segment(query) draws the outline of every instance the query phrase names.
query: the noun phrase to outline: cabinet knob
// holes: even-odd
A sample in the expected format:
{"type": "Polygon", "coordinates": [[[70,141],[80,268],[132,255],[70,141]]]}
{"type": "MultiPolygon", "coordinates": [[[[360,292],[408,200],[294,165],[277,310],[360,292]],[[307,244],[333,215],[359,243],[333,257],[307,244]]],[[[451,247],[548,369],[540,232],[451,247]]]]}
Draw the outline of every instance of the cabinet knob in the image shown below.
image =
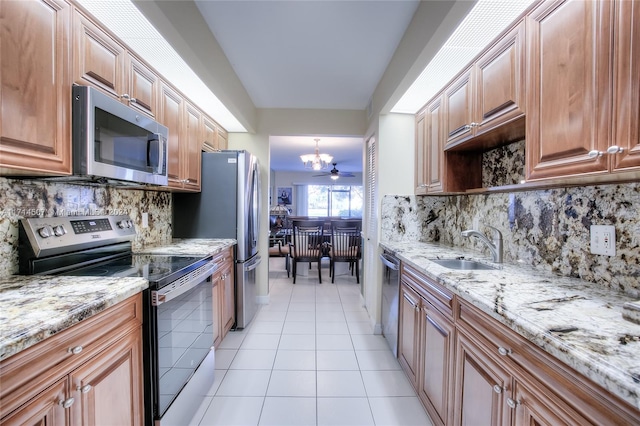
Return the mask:
{"type": "Polygon", "coordinates": [[[77,347],[70,348],[69,347],[68,352],[74,354],[78,354],[82,352],[83,348],[82,346],[75,346],[77,347]]]}
{"type": "Polygon", "coordinates": [[[498,349],[498,353],[503,356],[506,356],[510,354],[511,352],[511,350],[503,347],[499,347],[498,349]]]}
{"type": "Polygon", "coordinates": [[[588,155],[589,158],[596,158],[602,156],[604,153],[601,151],[595,150],[593,150],[589,152],[588,155]]]}
{"type": "Polygon", "coordinates": [[[126,94],[121,95],[120,97],[125,100],[129,102],[137,102],[136,98],[131,97],[130,95],[125,93],[126,94]]]}
{"type": "Polygon", "coordinates": [[[612,154],[610,155],[621,153],[625,150],[623,148],[616,145],[614,145],[607,148],[607,154],[612,154]]]}
{"type": "Polygon", "coordinates": [[[511,398],[507,398],[507,404],[510,408],[515,409],[519,404],[520,406],[520,402],[512,399],[511,398]]]}
{"type": "Polygon", "coordinates": [[[473,122],[470,125],[471,128],[475,128],[479,126],[481,124],[473,122]]]}
{"type": "Polygon", "coordinates": [[[65,409],[71,407],[75,401],[76,400],[72,397],[65,400],[60,401],[59,404],[60,405],[65,409]]]}
{"type": "Polygon", "coordinates": [[[502,393],[502,387],[498,386],[500,385],[497,385],[497,384],[493,386],[493,389],[495,393],[500,394],[502,393]]]}
{"type": "Polygon", "coordinates": [[[428,185],[424,183],[421,183],[419,184],[418,185],[419,188],[424,188],[428,187],[428,185]]]}
{"type": "Polygon", "coordinates": [[[77,390],[84,394],[88,393],[92,388],[92,386],[88,384],[82,387],[78,387],[77,390]]]}

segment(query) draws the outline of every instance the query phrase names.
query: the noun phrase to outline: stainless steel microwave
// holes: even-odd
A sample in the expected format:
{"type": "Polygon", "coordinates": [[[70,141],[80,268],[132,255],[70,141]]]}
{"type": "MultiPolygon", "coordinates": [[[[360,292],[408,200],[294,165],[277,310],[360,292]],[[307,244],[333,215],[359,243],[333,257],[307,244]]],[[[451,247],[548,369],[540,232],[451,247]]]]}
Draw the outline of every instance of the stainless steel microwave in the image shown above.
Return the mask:
{"type": "Polygon", "coordinates": [[[73,174],[88,179],[108,182],[112,180],[137,184],[168,185],[167,165],[168,145],[168,129],[154,120],[94,88],[87,86],[73,86],[72,92],[73,174]]]}

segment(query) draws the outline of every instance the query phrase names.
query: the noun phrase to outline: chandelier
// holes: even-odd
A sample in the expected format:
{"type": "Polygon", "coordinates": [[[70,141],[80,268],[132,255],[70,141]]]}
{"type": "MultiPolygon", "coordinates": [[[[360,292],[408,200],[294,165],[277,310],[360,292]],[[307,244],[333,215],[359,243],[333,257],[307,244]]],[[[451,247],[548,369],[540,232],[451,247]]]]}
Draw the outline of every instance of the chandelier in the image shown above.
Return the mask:
{"type": "Polygon", "coordinates": [[[300,156],[305,168],[316,170],[322,170],[328,168],[333,158],[332,156],[325,154],[320,154],[319,152],[318,143],[320,139],[314,139],[316,143],[315,152],[314,154],[308,154],[300,156]]]}

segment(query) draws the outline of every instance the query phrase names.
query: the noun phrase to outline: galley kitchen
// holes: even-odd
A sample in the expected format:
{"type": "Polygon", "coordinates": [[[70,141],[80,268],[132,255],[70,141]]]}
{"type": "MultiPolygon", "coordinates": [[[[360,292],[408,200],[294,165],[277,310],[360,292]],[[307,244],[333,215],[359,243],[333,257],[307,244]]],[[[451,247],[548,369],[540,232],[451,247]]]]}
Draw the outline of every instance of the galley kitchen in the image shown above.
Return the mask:
{"type": "Polygon", "coordinates": [[[640,3],[626,0],[485,0],[338,2],[213,2],[194,0],[116,0],[107,8],[98,0],[0,0],[0,425],[47,424],[169,425],[174,424],[282,424],[292,417],[299,424],[640,424],[640,52],[640,3]],[[322,244],[299,243],[318,255],[312,262],[299,261],[296,280],[288,275],[296,254],[294,220],[324,218],[322,244]],[[359,235],[349,238],[358,255],[340,270],[330,223],[346,219],[360,222],[359,235]],[[263,364],[245,369],[237,360],[263,364]],[[331,279],[319,282],[315,267],[331,279]],[[250,347],[257,341],[274,347],[250,347]]]}

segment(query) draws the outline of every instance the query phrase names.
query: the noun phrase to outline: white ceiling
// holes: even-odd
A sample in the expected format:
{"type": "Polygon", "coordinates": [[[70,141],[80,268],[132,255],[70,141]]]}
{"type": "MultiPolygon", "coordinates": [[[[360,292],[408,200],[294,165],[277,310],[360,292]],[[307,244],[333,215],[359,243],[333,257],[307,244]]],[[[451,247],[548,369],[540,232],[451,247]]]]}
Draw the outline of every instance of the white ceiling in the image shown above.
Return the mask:
{"type": "Polygon", "coordinates": [[[419,0],[350,1],[197,1],[195,3],[257,108],[343,109],[364,110],[417,8],[419,0]]]}
{"type": "MultiPolygon", "coordinates": [[[[336,109],[364,110],[409,24],[420,1],[318,1],[311,1],[196,1],[197,6],[256,107],[261,108],[336,109]]],[[[299,155],[314,152],[315,145],[314,138],[319,137],[320,152],[332,155],[340,172],[362,172],[362,138],[350,138],[315,135],[310,136],[274,136],[270,137],[271,169],[279,171],[304,171],[299,155]]]]}

